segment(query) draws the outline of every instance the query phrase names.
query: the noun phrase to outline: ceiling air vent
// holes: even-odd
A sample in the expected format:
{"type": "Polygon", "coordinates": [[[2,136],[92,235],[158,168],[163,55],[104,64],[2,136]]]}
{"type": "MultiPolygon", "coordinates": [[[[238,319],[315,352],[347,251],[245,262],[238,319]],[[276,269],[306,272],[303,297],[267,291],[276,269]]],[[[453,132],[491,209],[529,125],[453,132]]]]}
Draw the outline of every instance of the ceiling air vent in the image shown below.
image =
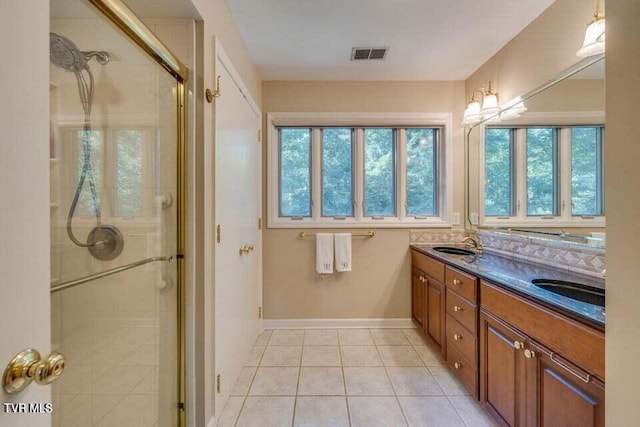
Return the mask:
{"type": "Polygon", "coordinates": [[[389,48],[385,47],[363,48],[357,48],[353,47],[351,55],[351,60],[385,60],[389,48]]]}

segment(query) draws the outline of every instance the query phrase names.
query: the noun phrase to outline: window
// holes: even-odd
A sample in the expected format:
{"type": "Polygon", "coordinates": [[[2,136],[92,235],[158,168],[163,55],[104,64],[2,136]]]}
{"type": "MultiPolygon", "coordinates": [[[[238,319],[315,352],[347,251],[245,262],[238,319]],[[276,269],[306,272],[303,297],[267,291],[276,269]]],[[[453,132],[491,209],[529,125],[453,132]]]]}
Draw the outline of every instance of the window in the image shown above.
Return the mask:
{"type": "Polygon", "coordinates": [[[407,155],[406,180],[407,216],[412,216],[416,218],[424,218],[438,215],[438,166],[437,139],[438,133],[437,129],[421,128],[411,128],[406,130],[407,140],[406,157],[407,155]]]}
{"type": "Polygon", "coordinates": [[[514,154],[514,133],[512,129],[506,128],[489,128],[486,130],[485,151],[485,201],[484,206],[485,212],[485,216],[504,216],[508,217],[514,215],[514,181],[513,176],[514,154]]]}
{"type": "Polygon", "coordinates": [[[603,193],[603,126],[536,126],[498,127],[486,127],[484,136],[483,193],[483,222],[487,224],[517,224],[530,225],[542,221],[539,225],[555,224],[583,226],[604,226],[603,193]]]}
{"type": "Polygon", "coordinates": [[[396,215],[395,192],[396,185],[395,178],[395,130],[390,128],[365,128],[364,133],[364,187],[365,191],[364,200],[364,215],[370,217],[390,217],[396,215]]]}
{"type": "Polygon", "coordinates": [[[317,114],[269,113],[268,120],[273,126],[269,129],[268,208],[268,226],[273,227],[355,227],[359,226],[404,227],[420,224],[438,227],[451,226],[451,191],[444,183],[451,179],[451,169],[445,165],[451,160],[446,157],[448,140],[446,130],[451,122],[450,114],[403,115],[399,114],[317,114]]]}
{"type": "Polygon", "coordinates": [[[299,128],[283,128],[279,130],[280,188],[280,216],[287,217],[311,217],[311,130],[299,128]]]}
{"type": "Polygon", "coordinates": [[[331,217],[353,217],[353,206],[353,128],[324,128],[322,134],[322,216],[331,217]]]}

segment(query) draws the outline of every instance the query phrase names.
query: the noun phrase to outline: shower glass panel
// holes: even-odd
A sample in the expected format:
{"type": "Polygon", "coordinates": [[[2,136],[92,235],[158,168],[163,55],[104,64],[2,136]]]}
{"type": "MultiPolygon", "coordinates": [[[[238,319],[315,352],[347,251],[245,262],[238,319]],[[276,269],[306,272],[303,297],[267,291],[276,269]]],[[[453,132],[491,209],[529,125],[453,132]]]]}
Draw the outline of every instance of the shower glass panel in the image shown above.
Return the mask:
{"type": "Polygon", "coordinates": [[[52,350],[62,352],[68,358],[64,375],[53,386],[53,426],[177,426],[180,372],[178,263],[175,256],[178,249],[178,86],[176,79],[90,5],[83,1],[60,0],[61,6],[52,2],[50,88],[51,128],[50,146],[51,192],[51,282],[52,350]]]}

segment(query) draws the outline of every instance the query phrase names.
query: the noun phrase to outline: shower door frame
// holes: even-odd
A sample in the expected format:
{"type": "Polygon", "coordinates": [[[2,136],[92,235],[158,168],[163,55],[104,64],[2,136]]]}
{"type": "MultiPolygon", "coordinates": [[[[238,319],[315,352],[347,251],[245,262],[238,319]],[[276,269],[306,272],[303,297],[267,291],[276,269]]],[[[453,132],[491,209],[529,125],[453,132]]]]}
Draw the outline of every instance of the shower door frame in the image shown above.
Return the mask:
{"type": "Polygon", "coordinates": [[[121,0],[89,0],[106,18],[122,31],[168,72],[176,78],[177,86],[176,94],[177,106],[177,234],[177,251],[175,255],[177,264],[177,297],[178,363],[178,400],[177,404],[179,427],[184,427],[186,423],[186,303],[185,297],[186,271],[185,253],[186,245],[186,185],[187,181],[186,158],[186,118],[187,90],[186,86],[189,76],[189,72],[187,68],[121,0]]]}

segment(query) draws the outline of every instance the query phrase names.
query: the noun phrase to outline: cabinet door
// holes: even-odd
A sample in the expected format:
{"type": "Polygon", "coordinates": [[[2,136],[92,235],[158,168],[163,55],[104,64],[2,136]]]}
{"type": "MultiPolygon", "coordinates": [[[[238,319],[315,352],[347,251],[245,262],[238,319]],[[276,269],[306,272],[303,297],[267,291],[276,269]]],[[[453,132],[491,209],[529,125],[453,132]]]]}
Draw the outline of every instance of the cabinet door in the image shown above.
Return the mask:
{"type": "Polygon", "coordinates": [[[426,325],[425,320],[425,300],[426,296],[425,291],[425,277],[424,273],[417,269],[412,269],[412,318],[420,328],[424,330],[426,325]]]}
{"type": "Polygon", "coordinates": [[[436,343],[440,345],[444,345],[445,307],[444,287],[445,286],[428,277],[427,282],[427,332],[436,343]]]}
{"type": "Polygon", "coordinates": [[[480,317],[481,324],[480,337],[481,341],[480,364],[481,400],[489,412],[509,426],[524,426],[525,416],[524,406],[525,386],[525,366],[523,352],[526,337],[499,320],[483,311],[480,317]]]}
{"type": "Polygon", "coordinates": [[[597,427],[604,427],[604,384],[599,380],[560,356],[554,354],[542,345],[531,341],[524,352],[527,372],[527,418],[529,426],[597,427]]]}

